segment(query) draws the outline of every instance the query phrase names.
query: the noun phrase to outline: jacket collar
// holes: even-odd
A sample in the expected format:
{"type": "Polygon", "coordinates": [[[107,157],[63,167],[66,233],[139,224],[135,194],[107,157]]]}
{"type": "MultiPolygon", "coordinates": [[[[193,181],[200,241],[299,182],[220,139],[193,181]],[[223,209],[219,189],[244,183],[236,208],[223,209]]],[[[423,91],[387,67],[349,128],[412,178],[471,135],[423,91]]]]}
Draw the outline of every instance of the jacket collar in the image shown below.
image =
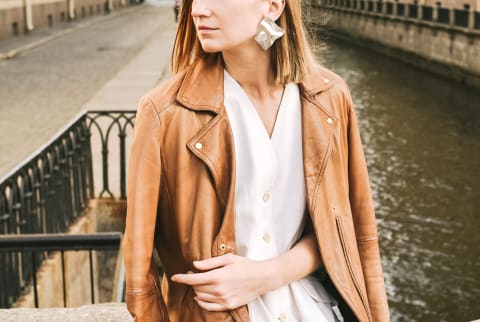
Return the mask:
{"type": "Polygon", "coordinates": [[[219,114],[223,108],[224,91],[223,80],[223,65],[222,60],[219,58],[215,60],[208,60],[200,59],[192,66],[188,69],[186,73],[177,95],[177,101],[183,105],[193,110],[202,111],[211,111],[219,114]]]}
{"type": "MultiPolygon", "coordinates": [[[[183,105],[193,110],[202,111],[210,111],[218,114],[223,110],[224,90],[224,85],[223,81],[224,75],[224,68],[222,60],[219,55],[216,59],[206,60],[200,59],[189,68],[186,73],[177,95],[177,101],[183,105]]],[[[308,73],[305,81],[300,84],[302,95],[315,103],[314,97],[319,93],[324,91],[333,86],[335,79],[328,70],[320,66],[316,66],[313,70],[308,73]]]]}

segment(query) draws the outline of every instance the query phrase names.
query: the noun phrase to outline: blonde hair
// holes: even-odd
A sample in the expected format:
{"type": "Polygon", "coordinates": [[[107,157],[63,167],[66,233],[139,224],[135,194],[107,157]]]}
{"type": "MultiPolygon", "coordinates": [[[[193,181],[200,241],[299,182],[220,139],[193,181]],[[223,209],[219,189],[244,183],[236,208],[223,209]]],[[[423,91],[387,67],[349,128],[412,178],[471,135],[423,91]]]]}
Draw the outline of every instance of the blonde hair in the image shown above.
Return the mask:
{"type": "MultiPolygon", "coordinates": [[[[286,2],[284,11],[276,22],[281,27],[286,31],[284,36],[275,42],[270,50],[272,59],[272,66],[275,76],[277,82],[284,83],[292,82],[299,83],[305,80],[306,76],[315,64],[315,59],[310,46],[302,19],[302,11],[301,0],[285,0],[286,2]]],[[[206,60],[218,58],[219,53],[208,53],[203,50],[197,37],[194,23],[191,14],[193,0],[183,0],[183,3],[176,35],[173,48],[171,66],[174,74],[181,72],[190,66],[198,59],[204,59],[206,60]]]]}

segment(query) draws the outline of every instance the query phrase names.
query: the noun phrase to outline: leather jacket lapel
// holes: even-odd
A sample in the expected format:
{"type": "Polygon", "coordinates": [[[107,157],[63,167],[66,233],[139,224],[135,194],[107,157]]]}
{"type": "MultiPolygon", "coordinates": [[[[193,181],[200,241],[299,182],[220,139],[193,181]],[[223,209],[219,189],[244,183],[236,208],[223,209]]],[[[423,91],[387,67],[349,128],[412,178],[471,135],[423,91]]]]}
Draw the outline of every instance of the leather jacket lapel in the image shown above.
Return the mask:
{"type": "Polygon", "coordinates": [[[227,204],[230,197],[230,193],[234,188],[235,154],[233,141],[233,137],[223,103],[224,98],[223,77],[224,79],[223,65],[220,58],[214,61],[199,60],[189,71],[186,75],[177,95],[177,99],[181,104],[190,109],[200,113],[212,113],[213,117],[187,144],[188,149],[202,161],[209,170],[213,179],[218,199],[223,209],[228,209],[227,204]]]}
{"type": "Polygon", "coordinates": [[[221,205],[225,210],[229,197],[230,190],[234,188],[232,183],[235,169],[235,156],[233,138],[228,120],[222,112],[214,117],[201,131],[188,142],[187,146],[189,150],[201,160],[208,168],[213,179],[218,198],[221,205]]]}
{"type": "Polygon", "coordinates": [[[311,214],[313,214],[315,201],[316,187],[324,172],[332,150],[332,146],[334,129],[338,120],[336,116],[323,106],[316,100],[314,95],[309,95],[304,89],[302,92],[302,140],[304,171],[308,208],[311,214]]]}

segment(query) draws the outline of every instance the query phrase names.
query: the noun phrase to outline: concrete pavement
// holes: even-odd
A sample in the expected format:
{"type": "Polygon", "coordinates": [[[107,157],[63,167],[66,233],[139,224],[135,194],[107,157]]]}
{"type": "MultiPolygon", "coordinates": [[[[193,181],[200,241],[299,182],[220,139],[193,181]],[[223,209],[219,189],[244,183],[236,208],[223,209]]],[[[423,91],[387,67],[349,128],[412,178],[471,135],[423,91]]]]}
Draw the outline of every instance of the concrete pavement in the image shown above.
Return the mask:
{"type": "MultiPolygon", "coordinates": [[[[140,97],[153,87],[161,80],[171,75],[170,66],[171,51],[175,34],[173,26],[170,24],[168,29],[160,33],[149,42],[146,45],[136,56],[96,93],[94,97],[83,106],[83,110],[106,109],[113,109],[130,110],[136,108],[140,97]]],[[[173,1],[157,0],[150,0],[147,5],[163,7],[168,13],[173,13],[173,1]]]]}

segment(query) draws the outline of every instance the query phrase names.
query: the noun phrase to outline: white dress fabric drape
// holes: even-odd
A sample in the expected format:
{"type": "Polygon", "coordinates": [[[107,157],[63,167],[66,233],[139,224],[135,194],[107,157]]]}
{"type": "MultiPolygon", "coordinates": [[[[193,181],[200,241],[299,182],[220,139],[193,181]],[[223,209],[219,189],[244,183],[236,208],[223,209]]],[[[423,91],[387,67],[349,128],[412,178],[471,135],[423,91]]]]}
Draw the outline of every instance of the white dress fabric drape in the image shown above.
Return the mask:
{"type": "MultiPolygon", "coordinates": [[[[306,197],[303,168],[302,145],[301,103],[298,85],[293,83],[286,85],[277,116],[272,136],[269,136],[254,106],[241,86],[225,70],[224,87],[224,102],[231,125],[234,139],[236,163],[235,226],[237,254],[255,260],[266,260],[280,255],[288,251],[300,238],[305,225],[305,217],[306,197]]],[[[291,321],[306,322],[336,322],[332,308],[335,301],[315,278],[307,277],[260,296],[248,304],[251,322],[291,321]]]]}

